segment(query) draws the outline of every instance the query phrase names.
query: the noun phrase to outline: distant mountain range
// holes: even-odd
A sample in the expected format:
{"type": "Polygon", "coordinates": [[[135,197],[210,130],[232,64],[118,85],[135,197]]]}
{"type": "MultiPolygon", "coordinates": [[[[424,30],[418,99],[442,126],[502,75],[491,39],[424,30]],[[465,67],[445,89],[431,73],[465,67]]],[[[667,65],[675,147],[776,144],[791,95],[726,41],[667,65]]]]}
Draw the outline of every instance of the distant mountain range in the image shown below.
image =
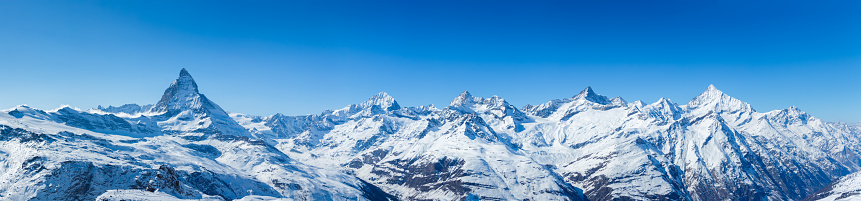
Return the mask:
{"type": "Polygon", "coordinates": [[[664,98],[649,104],[602,96],[589,87],[571,97],[518,108],[499,97],[476,97],[465,91],[444,108],[432,106],[404,107],[383,91],[364,102],[312,115],[290,116],[280,114],[262,116],[228,113],[201,93],[191,75],[184,68],[156,104],[112,106],[85,110],[69,107],[46,111],[23,105],[0,112],[0,200],[698,200],[826,200],[859,199],[861,195],[861,125],[824,122],[794,107],[759,113],[750,105],[711,86],[683,106],[664,98]]]}

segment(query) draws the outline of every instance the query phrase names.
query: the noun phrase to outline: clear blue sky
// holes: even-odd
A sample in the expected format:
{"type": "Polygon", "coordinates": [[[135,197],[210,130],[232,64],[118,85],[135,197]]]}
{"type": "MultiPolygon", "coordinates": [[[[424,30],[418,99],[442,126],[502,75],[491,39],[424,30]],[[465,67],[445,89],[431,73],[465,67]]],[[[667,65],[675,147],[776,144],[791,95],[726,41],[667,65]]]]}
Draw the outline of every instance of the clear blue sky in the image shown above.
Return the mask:
{"type": "Polygon", "coordinates": [[[664,96],[682,105],[713,84],[723,91],[753,105],[759,112],[796,106],[826,121],[861,122],[861,1],[642,1],[421,1],[135,1],[0,1],[0,108],[10,108],[21,103],[48,110],[65,103],[80,108],[129,103],[155,103],[182,67],[188,69],[198,82],[201,91],[228,111],[260,115],[317,113],[361,102],[380,91],[387,91],[405,107],[432,104],[442,107],[464,90],[485,98],[496,94],[518,106],[569,97],[590,85],[600,94],[651,103],[664,96]]]}

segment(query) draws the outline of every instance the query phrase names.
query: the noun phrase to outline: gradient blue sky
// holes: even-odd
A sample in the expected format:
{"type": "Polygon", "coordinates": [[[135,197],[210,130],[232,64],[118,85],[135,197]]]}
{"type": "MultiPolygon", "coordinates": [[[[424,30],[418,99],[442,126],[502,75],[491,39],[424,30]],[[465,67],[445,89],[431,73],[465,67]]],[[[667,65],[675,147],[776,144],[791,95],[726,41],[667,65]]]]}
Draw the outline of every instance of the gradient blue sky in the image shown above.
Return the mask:
{"type": "Polygon", "coordinates": [[[573,96],[588,85],[600,94],[651,103],[664,96],[682,105],[713,84],[724,92],[752,104],[759,112],[796,106],[826,121],[861,122],[861,1],[611,1],[335,1],[13,1],[0,1],[0,107],[7,108],[20,104],[51,110],[64,103],[80,108],[129,103],[155,103],[182,67],[188,69],[198,82],[201,91],[228,111],[260,115],[317,113],[363,101],[379,91],[386,91],[405,106],[434,104],[441,108],[465,89],[478,96],[498,95],[518,106],[573,96]]]}

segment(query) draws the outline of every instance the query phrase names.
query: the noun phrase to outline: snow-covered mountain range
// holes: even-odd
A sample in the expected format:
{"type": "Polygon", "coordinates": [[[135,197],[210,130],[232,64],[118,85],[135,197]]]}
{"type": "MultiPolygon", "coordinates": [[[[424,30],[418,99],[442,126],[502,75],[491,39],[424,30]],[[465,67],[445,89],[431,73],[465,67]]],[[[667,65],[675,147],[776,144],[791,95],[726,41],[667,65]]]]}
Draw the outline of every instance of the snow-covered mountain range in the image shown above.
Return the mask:
{"type": "Polygon", "coordinates": [[[0,200],[276,200],[696,200],[786,200],[851,198],[859,194],[858,172],[861,168],[861,125],[824,122],[795,107],[760,113],[750,105],[728,95],[712,86],[682,106],[665,98],[649,104],[602,96],[589,87],[571,97],[519,108],[496,96],[488,98],[476,97],[465,91],[444,108],[432,106],[404,107],[383,91],[364,102],[312,115],[290,116],[280,114],[262,116],[228,113],[201,93],[191,75],[184,69],[156,104],[112,106],[85,110],[69,107],[46,111],[23,105],[0,112],[0,200]]]}

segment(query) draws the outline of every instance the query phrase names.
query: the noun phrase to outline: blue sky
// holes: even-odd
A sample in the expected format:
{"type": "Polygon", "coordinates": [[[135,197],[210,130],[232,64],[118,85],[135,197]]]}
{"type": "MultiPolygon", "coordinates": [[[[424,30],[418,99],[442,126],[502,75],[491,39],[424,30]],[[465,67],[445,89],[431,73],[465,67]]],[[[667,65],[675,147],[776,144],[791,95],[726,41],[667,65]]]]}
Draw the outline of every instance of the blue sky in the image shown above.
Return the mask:
{"type": "Polygon", "coordinates": [[[732,96],[752,104],[759,112],[795,106],[827,121],[861,122],[861,1],[590,1],[301,1],[278,2],[264,1],[2,1],[0,9],[0,107],[7,108],[22,104],[50,110],[64,103],[81,108],[129,103],[155,103],[182,67],[190,71],[206,95],[228,111],[261,115],[317,113],[364,101],[377,92],[386,91],[405,106],[434,104],[441,108],[465,89],[477,96],[499,95],[518,107],[571,96],[590,85],[600,94],[651,103],[664,96],[682,105],[712,84],[732,96]]]}

